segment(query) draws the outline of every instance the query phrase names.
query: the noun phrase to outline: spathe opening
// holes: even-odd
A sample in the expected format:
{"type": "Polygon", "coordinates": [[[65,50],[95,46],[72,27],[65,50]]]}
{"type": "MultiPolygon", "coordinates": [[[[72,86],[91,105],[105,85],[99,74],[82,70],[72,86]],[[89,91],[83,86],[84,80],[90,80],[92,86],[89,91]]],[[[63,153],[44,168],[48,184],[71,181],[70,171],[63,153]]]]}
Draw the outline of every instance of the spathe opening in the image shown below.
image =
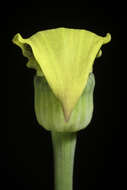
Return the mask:
{"type": "Polygon", "coordinates": [[[29,68],[37,70],[36,71],[37,76],[44,76],[43,73],[42,69],[41,68],[34,55],[32,48],[28,43],[24,43],[22,46],[22,51],[24,56],[28,58],[28,61],[26,66],[29,68]]]}
{"type": "Polygon", "coordinates": [[[24,53],[23,51],[24,55],[25,56],[29,58],[34,58],[33,52],[31,46],[29,44],[25,43],[23,45],[24,53]]]}

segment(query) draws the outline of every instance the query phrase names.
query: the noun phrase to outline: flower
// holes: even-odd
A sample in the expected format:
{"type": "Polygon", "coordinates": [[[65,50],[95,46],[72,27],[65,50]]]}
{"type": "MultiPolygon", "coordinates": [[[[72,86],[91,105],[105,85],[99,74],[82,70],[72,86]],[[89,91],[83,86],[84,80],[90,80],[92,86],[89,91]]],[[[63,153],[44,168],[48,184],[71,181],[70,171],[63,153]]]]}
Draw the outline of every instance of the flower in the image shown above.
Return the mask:
{"type": "MultiPolygon", "coordinates": [[[[40,96],[44,96],[43,91],[39,92],[40,84],[42,85],[43,90],[46,89],[52,94],[51,96],[59,102],[59,106],[63,105],[62,106],[65,121],[64,125],[70,122],[74,111],[83,94],[88,95],[86,88],[87,86],[88,81],[93,81],[90,94],[93,94],[94,82],[94,76],[95,75],[91,74],[93,65],[95,58],[101,56],[101,46],[107,43],[111,40],[111,36],[109,33],[104,37],[99,36],[93,33],[86,30],[77,29],[62,28],[58,28],[54,29],[51,29],[38,32],[30,37],[25,39],[23,39],[19,33],[15,35],[12,41],[21,48],[24,56],[28,58],[27,67],[36,69],[36,75],[34,79],[35,89],[35,112],[40,109],[41,101],[38,103],[36,102],[37,92],[41,94],[40,96]],[[49,87],[44,86],[46,81],[46,85],[49,87]]],[[[40,113],[36,113],[38,119],[40,113]]],[[[45,125],[44,119],[41,123],[45,125]]],[[[50,127],[45,127],[50,130],[50,127]]],[[[44,105],[42,102],[42,108],[44,105]]],[[[91,113],[92,115],[92,108],[91,113]]]]}

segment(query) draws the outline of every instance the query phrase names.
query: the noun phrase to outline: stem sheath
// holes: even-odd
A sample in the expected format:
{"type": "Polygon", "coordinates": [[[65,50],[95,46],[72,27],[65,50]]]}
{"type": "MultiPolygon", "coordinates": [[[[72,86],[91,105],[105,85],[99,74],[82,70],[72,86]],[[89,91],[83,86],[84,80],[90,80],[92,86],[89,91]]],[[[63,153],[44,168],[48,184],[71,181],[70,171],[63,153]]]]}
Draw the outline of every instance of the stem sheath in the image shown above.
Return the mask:
{"type": "Polygon", "coordinates": [[[51,132],[52,136],[53,149],[54,153],[54,174],[55,180],[54,178],[55,186],[55,190],[72,190],[73,188],[73,174],[74,158],[76,143],[77,136],[76,133],[71,133],[55,132],[51,132]]]}

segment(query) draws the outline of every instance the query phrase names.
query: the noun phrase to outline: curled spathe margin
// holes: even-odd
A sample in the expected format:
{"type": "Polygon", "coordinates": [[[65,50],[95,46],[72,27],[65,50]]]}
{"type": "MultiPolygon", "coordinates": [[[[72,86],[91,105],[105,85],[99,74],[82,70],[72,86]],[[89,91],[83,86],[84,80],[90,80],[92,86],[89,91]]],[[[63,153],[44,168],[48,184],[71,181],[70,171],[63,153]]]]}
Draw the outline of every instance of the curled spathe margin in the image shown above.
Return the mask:
{"type": "Polygon", "coordinates": [[[68,121],[70,117],[72,110],[73,110],[85,87],[88,79],[89,73],[91,72],[95,57],[100,57],[102,52],[100,51],[101,46],[111,41],[111,36],[108,32],[104,38],[86,30],[73,29],[65,28],[57,28],[55,29],[46,30],[38,32],[27,39],[23,39],[19,33],[15,35],[12,41],[21,48],[24,56],[29,60],[27,64],[28,67],[36,69],[37,75],[42,76],[44,75],[48,83],[56,97],[58,98],[61,103],[64,112],[65,120],[68,121]]]}

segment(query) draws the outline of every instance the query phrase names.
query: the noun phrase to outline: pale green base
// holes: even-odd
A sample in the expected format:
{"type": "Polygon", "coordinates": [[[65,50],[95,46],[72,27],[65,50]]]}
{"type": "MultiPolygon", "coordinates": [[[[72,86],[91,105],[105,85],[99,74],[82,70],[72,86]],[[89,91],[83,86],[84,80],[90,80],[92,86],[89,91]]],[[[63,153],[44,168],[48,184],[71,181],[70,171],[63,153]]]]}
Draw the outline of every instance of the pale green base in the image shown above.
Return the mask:
{"type": "Polygon", "coordinates": [[[51,132],[52,136],[53,147],[54,153],[54,174],[55,180],[54,178],[55,186],[55,190],[72,190],[73,188],[73,175],[74,157],[76,144],[76,140],[77,136],[76,133],[63,133],[51,132]]]}

